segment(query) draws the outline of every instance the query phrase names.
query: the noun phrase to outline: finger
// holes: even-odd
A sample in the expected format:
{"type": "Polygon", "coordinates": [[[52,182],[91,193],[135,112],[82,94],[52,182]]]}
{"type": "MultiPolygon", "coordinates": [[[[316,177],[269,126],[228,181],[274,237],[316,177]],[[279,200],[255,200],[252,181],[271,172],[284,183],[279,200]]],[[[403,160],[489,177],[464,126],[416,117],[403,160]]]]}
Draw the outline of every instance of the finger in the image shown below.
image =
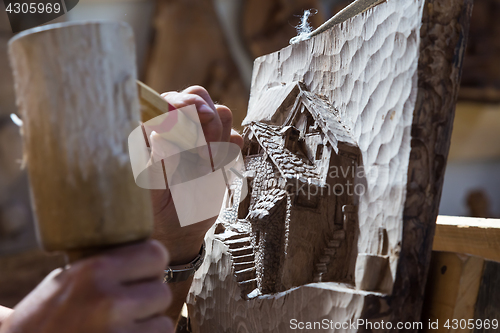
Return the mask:
{"type": "Polygon", "coordinates": [[[221,138],[220,142],[229,142],[231,136],[231,132],[232,122],[233,118],[231,110],[227,107],[223,105],[215,105],[216,109],[222,124],[221,138]]]}
{"type": "Polygon", "coordinates": [[[207,90],[201,86],[196,85],[187,88],[181,93],[185,94],[194,95],[201,97],[215,112],[215,117],[211,121],[206,123],[203,127],[204,134],[207,142],[217,142],[221,141],[222,129],[222,123],[217,109],[207,90]]]}
{"type": "MultiPolygon", "coordinates": [[[[193,94],[189,94],[174,92],[169,92],[161,95],[167,102],[173,106],[178,109],[186,107],[195,104],[200,124],[211,122],[216,116],[215,109],[201,97],[197,95],[193,94]]],[[[190,117],[193,121],[197,122],[197,119],[193,119],[189,113],[186,113],[186,116],[190,117]]]]}
{"type": "Polygon", "coordinates": [[[216,107],[209,94],[207,90],[203,87],[198,85],[194,85],[185,89],[182,93],[188,94],[192,94],[197,95],[204,99],[214,111],[215,109],[216,111],[216,107]]]}
{"type": "Polygon", "coordinates": [[[81,271],[96,275],[100,279],[104,281],[119,281],[125,283],[161,277],[165,268],[168,263],[168,254],[165,248],[157,241],[153,240],[150,240],[137,244],[125,246],[105,252],[98,256],[90,258],[75,264],[84,266],[81,271]]]}
{"type": "Polygon", "coordinates": [[[232,129],[231,132],[231,134],[229,142],[233,143],[239,146],[241,150],[243,147],[244,141],[242,137],[236,130],[232,129]]]}
{"type": "MultiPolygon", "coordinates": [[[[222,123],[210,98],[208,102],[200,96],[195,94],[188,94],[184,92],[180,93],[173,92],[161,95],[171,104],[177,108],[185,107],[191,105],[195,105],[196,107],[200,123],[201,123],[204,135],[207,142],[216,142],[220,141],[222,132],[222,123]]],[[[190,116],[188,112],[186,116],[190,116]]],[[[195,121],[197,119],[191,119],[195,121]]]]}
{"type": "Polygon", "coordinates": [[[151,282],[138,283],[130,285],[121,286],[118,292],[119,297],[117,297],[110,316],[111,320],[118,322],[124,318],[130,318],[139,321],[144,320],[163,313],[171,303],[172,299],[172,294],[168,286],[159,280],[151,282]]]}
{"type": "Polygon", "coordinates": [[[130,333],[174,333],[175,328],[173,323],[171,319],[165,316],[158,317],[152,318],[146,321],[136,323],[133,327],[133,331],[130,333]]]}
{"type": "Polygon", "coordinates": [[[204,123],[202,123],[202,127],[206,142],[219,142],[221,141],[222,129],[222,123],[220,118],[217,112],[215,111],[214,110],[214,115],[215,115],[211,121],[204,123]]]}

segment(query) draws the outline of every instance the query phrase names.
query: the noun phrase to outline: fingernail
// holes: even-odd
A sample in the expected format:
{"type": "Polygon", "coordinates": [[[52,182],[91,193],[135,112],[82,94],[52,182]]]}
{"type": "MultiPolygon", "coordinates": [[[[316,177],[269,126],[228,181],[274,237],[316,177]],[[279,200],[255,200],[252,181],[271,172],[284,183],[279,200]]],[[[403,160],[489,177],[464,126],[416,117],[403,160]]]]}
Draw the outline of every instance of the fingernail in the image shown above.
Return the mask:
{"type": "Polygon", "coordinates": [[[208,106],[209,105],[203,104],[199,107],[198,111],[199,113],[208,114],[212,114],[214,113],[213,109],[208,106]]]}

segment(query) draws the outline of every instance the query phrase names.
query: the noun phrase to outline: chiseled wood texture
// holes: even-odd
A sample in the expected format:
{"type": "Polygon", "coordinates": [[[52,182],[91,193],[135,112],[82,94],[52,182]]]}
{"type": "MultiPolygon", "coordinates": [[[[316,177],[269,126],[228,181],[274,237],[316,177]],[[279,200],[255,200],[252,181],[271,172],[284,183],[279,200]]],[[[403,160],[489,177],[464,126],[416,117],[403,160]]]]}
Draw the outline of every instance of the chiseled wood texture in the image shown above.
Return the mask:
{"type": "Polygon", "coordinates": [[[463,58],[468,36],[469,22],[472,10],[473,0],[426,0],[422,21],[419,65],[418,74],[419,79],[417,100],[413,116],[410,164],[408,170],[408,182],[403,221],[403,240],[397,274],[392,297],[373,303],[367,310],[366,316],[374,320],[385,319],[395,321],[416,321],[420,319],[422,302],[430,259],[432,243],[440,200],[453,123],[455,106],[460,83],[463,58]],[[390,304],[391,311],[384,317],[377,308],[379,306],[383,308],[386,304],[390,304]]]}
{"type": "Polygon", "coordinates": [[[24,149],[33,196],[33,205],[37,218],[41,242],[46,250],[79,250],[113,245],[147,238],[152,230],[153,224],[151,204],[149,192],[139,188],[134,182],[128,153],[127,138],[131,131],[139,125],[140,116],[137,89],[133,34],[129,26],[122,23],[92,23],[52,25],[18,34],[11,42],[9,50],[14,74],[17,102],[23,122],[24,149]]]}
{"type": "Polygon", "coordinates": [[[500,219],[494,219],[472,218],[466,217],[438,216],[433,244],[433,250],[451,252],[474,255],[485,259],[500,262],[500,219]]]}
{"type": "Polygon", "coordinates": [[[467,328],[463,329],[449,329],[443,326],[447,320],[458,319],[474,319],[474,311],[483,274],[484,259],[459,253],[440,252],[434,251],[432,255],[427,283],[422,319],[425,326],[423,332],[472,332],[472,330],[467,328]],[[426,325],[430,319],[434,323],[437,319],[439,323],[439,330],[431,329],[426,325]]]}
{"type": "Polygon", "coordinates": [[[259,97],[282,83],[303,80],[309,91],[324,96],[339,111],[341,120],[350,130],[362,154],[363,165],[367,176],[366,192],[359,200],[359,224],[358,253],[376,253],[378,249],[378,227],[386,227],[388,235],[392,275],[394,277],[401,238],[402,226],[401,219],[406,188],[406,177],[410,147],[411,116],[416,98],[416,73],[418,61],[419,32],[421,19],[421,4],[414,1],[399,2],[389,1],[349,20],[308,41],[285,48],[278,52],[256,59],[254,67],[254,76],[248,114],[243,124],[246,125],[257,118],[266,119],[264,112],[272,110],[260,108],[259,97]]]}
{"type": "MultiPolygon", "coordinates": [[[[389,0],[309,40],[257,59],[255,63],[249,112],[245,122],[263,120],[272,121],[274,109],[263,110],[258,108],[260,98],[278,86],[302,80],[309,92],[324,96],[340,113],[360,149],[367,175],[371,169],[378,172],[366,179],[367,193],[359,198],[359,232],[357,245],[358,259],[366,260],[367,265],[359,270],[362,275],[370,262],[369,257],[376,256],[380,249],[379,226],[387,230],[391,279],[384,293],[360,290],[361,285],[334,283],[312,283],[282,292],[244,300],[232,270],[232,254],[220,239],[221,228],[214,228],[207,236],[207,259],[195,277],[188,300],[191,322],[195,332],[289,332],[291,319],[302,321],[320,321],[325,318],[339,323],[360,318],[376,322],[419,321],[435,223],[447,156],[464,47],[467,39],[468,24],[472,3],[467,0],[403,1],[389,0]]],[[[352,329],[326,331],[357,331],[352,329]]],[[[303,269],[310,269],[306,262],[303,269]]]]}

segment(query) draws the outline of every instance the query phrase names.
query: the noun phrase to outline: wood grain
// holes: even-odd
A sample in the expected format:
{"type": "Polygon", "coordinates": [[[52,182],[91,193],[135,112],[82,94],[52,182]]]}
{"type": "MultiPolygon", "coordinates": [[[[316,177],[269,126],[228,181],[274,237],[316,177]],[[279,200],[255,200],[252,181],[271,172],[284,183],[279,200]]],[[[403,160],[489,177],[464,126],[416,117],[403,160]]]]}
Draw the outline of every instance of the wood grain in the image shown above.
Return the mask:
{"type": "Polygon", "coordinates": [[[147,238],[152,230],[153,224],[151,204],[149,192],[139,188],[134,182],[128,152],[127,139],[130,132],[140,123],[139,103],[136,84],[135,54],[132,29],[125,24],[119,23],[83,23],[53,25],[19,34],[10,43],[9,51],[15,78],[17,102],[23,122],[24,147],[33,196],[33,206],[37,216],[39,233],[44,248],[50,251],[63,250],[79,250],[114,245],[147,238]]]}
{"type": "Polygon", "coordinates": [[[443,326],[447,320],[458,319],[474,319],[474,311],[483,273],[484,259],[461,254],[444,252],[433,252],[430,266],[422,318],[423,321],[426,325],[430,319],[432,323],[438,320],[439,325],[437,331],[426,326],[423,332],[472,332],[472,330],[467,328],[463,329],[449,329],[443,326]]]}
{"type": "Polygon", "coordinates": [[[488,260],[496,261],[500,262],[500,219],[486,219],[462,217],[439,216],[436,223],[436,230],[433,245],[433,251],[442,251],[473,255],[488,260]]]}
{"type": "MultiPolygon", "coordinates": [[[[456,101],[460,82],[463,57],[468,35],[469,21],[472,9],[472,1],[427,0],[425,4],[420,35],[421,39],[418,75],[419,79],[417,100],[413,116],[410,164],[408,170],[408,182],[403,221],[403,239],[397,276],[394,286],[392,297],[378,305],[391,304],[391,312],[386,318],[393,321],[420,321],[421,307],[431,252],[431,247],[444,177],[444,171],[449,148],[456,101]]],[[[382,316],[374,303],[367,315],[374,319],[380,320],[382,316]]]]}

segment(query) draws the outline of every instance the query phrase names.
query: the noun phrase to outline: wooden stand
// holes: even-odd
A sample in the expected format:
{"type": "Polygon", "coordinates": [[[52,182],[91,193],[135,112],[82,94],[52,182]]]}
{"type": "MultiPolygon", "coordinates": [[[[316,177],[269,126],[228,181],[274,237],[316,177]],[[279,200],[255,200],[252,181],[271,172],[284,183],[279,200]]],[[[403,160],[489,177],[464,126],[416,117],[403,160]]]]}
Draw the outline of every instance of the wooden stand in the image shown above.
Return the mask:
{"type": "MultiPolygon", "coordinates": [[[[424,290],[449,143],[472,2],[468,0],[388,0],[307,40],[255,60],[249,112],[245,120],[245,157],[250,188],[249,198],[239,207],[229,205],[207,237],[207,257],[195,278],[187,301],[193,332],[289,332],[299,323],[327,323],[327,332],[396,331],[398,321],[406,325],[398,331],[413,332],[418,330],[424,290]],[[363,193],[310,196],[295,191],[303,185],[324,189],[350,183],[365,186],[363,193]],[[345,172],[349,165],[364,171],[364,177],[345,172]],[[346,175],[337,178],[330,173],[335,166],[346,175]]],[[[308,331],[326,327],[302,325],[308,331]]]]}
{"type": "Polygon", "coordinates": [[[18,106],[23,122],[24,149],[31,185],[39,235],[44,248],[49,251],[71,251],[73,256],[94,250],[147,238],[154,227],[149,192],[138,187],[134,182],[128,153],[127,138],[131,131],[139,125],[140,115],[136,79],[135,54],[132,29],[124,23],[85,23],[81,24],[58,24],[35,29],[17,35],[10,43],[10,57],[14,73],[18,106]]]}
{"type": "Polygon", "coordinates": [[[434,239],[432,256],[426,289],[422,319],[427,325],[422,332],[485,332],[498,330],[499,324],[499,303],[497,295],[500,291],[498,280],[500,273],[500,220],[476,218],[444,216],[439,216],[436,223],[436,233],[434,239]]]}

